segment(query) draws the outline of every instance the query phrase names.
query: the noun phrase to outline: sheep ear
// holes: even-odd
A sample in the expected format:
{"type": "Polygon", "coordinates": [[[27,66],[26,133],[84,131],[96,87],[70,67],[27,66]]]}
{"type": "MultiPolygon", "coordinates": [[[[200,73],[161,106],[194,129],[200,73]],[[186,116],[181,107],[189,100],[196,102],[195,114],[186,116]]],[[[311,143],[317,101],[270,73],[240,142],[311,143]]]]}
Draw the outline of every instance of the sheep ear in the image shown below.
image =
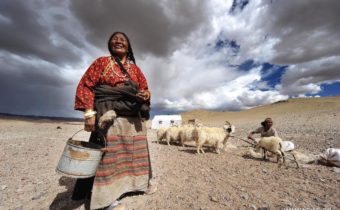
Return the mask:
{"type": "Polygon", "coordinates": [[[226,121],[225,124],[229,124],[227,125],[231,126],[231,123],[228,121],[226,121]]]}

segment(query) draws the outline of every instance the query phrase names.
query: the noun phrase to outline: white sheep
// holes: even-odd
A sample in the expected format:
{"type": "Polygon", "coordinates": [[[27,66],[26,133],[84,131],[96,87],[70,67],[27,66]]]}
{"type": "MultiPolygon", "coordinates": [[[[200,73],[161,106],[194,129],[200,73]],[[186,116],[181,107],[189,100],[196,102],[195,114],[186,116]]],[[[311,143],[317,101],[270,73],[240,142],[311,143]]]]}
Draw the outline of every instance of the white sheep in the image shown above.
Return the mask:
{"type": "Polygon", "coordinates": [[[193,136],[195,128],[201,127],[202,125],[202,123],[197,123],[195,124],[187,124],[182,126],[180,132],[180,140],[181,144],[184,148],[185,145],[183,144],[186,142],[194,141],[194,136],[193,136]]]}
{"type": "Polygon", "coordinates": [[[156,133],[157,135],[157,142],[158,144],[160,140],[161,141],[166,138],[166,132],[168,128],[161,128],[159,129],[158,129],[156,133]]]}
{"type": "Polygon", "coordinates": [[[282,149],[282,139],[278,137],[274,136],[270,136],[272,137],[262,137],[256,145],[254,150],[258,152],[261,147],[263,150],[263,159],[267,159],[266,155],[266,151],[269,151],[277,155],[277,162],[279,162],[279,160],[282,156],[283,162],[284,164],[285,162],[285,155],[282,149]]]}
{"type": "Polygon", "coordinates": [[[170,145],[170,141],[175,141],[180,142],[180,135],[181,127],[171,127],[167,129],[165,133],[165,137],[168,145],[170,145]]]}
{"type": "Polygon", "coordinates": [[[210,127],[198,127],[194,129],[193,134],[194,140],[196,141],[197,151],[198,155],[200,152],[204,153],[204,151],[201,147],[205,144],[212,146],[216,147],[215,148],[216,153],[219,154],[221,149],[226,147],[226,144],[228,139],[231,135],[231,134],[235,129],[233,125],[231,125],[227,120],[226,123],[223,127],[224,128],[210,127]]]}

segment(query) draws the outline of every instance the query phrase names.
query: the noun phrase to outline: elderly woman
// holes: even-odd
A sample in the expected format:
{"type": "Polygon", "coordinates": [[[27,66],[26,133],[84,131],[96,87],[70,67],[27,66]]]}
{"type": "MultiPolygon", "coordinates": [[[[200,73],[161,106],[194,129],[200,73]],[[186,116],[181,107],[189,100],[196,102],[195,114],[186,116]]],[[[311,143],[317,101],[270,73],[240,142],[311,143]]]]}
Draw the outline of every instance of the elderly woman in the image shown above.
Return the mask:
{"type": "Polygon", "coordinates": [[[146,80],[141,70],[136,64],[130,41],[126,34],[119,32],[115,32],[110,37],[108,43],[108,49],[111,55],[96,59],[87,70],[81,79],[76,90],[75,109],[84,112],[85,130],[91,132],[90,142],[96,143],[102,145],[105,152],[94,178],[80,179],[77,180],[73,194],[71,199],[78,200],[91,196],[90,209],[124,209],[124,206],[117,201],[120,196],[127,192],[135,191],[150,192],[151,169],[148,146],[147,142],[145,121],[149,116],[150,94],[146,80]],[[99,119],[106,113],[111,113],[115,113],[112,117],[112,124],[104,128],[98,124],[99,119]]]}
{"type": "Polygon", "coordinates": [[[248,136],[248,139],[255,141],[255,140],[252,136],[255,134],[260,134],[262,138],[263,137],[278,136],[277,130],[272,127],[273,126],[273,122],[272,118],[267,118],[262,122],[261,123],[262,127],[260,127],[255,130],[250,132],[248,136]]]}

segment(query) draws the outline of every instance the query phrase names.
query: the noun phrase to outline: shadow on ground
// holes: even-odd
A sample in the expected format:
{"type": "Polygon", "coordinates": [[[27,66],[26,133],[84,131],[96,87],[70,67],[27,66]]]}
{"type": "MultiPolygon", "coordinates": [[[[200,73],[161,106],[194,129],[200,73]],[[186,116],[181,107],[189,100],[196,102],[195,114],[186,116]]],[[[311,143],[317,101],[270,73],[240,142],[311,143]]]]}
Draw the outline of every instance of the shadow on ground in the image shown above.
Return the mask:
{"type": "Polygon", "coordinates": [[[59,184],[60,186],[64,186],[66,187],[66,191],[57,194],[53,201],[50,205],[49,208],[50,210],[63,209],[75,209],[80,207],[80,206],[85,204],[85,209],[90,209],[90,204],[88,199],[85,199],[77,201],[73,201],[71,198],[76,179],[72,178],[64,177],[64,176],[59,179],[59,184]]]}

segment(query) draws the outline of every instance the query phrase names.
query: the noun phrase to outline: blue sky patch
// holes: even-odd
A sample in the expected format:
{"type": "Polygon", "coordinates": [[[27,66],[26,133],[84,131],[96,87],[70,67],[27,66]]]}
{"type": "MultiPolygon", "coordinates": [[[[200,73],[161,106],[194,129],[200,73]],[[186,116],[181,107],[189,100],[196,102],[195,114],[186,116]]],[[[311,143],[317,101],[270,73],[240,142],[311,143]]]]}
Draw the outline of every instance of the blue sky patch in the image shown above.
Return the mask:
{"type": "MultiPolygon", "coordinates": [[[[246,72],[250,71],[252,69],[260,66],[261,68],[261,82],[266,82],[269,87],[274,89],[276,85],[281,83],[281,78],[282,76],[285,72],[288,66],[282,66],[269,63],[257,63],[253,60],[252,59],[248,59],[241,64],[237,66],[238,70],[246,72]]],[[[256,89],[256,88],[257,87],[253,88],[256,89]]],[[[263,90],[265,89],[260,89],[263,90]]]]}
{"type": "Polygon", "coordinates": [[[321,85],[321,92],[315,95],[323,96],[321,97],[330,96],[339,96],[340,88],[340,82],[334,82],[336,83],[329,84],[325,84],[321,85]]]}
{"type": "Polygon", "coordinates": [[[246,7],[247,4],[248,6],[249,0],[234,0],[232,5],[229,11],[229,13],[233,14],[234,13],[241,11],[246,7]]]}
{"type": "Polygon", "coordinates": [[[243,62],[243,63],[238,66],[238,69],[242,71],[246,71],[246,72],[253,68],[259,66],[253,61],[255,60],[249,59],[243,62]]]}
{"type": "Polygon", "coordinates": [[[219,39],[216,43],[215,45],[215,49],[218,50],[219,50],[223,48],[230,48],[233,53],[236,54],[238,53],[240,49],[240,45],[234,40],[223,40],[219,39]]]}
{"type": "Polygon", "coordinates": [[[276,65],[268,63],[264,63],[263,62],[261,71],[262,77],[262,81],[266,81],[269,86],[273,88],[278,84],[280,84],[282,75],[284,74],[288,66],[284,66],[276,65]]]}

